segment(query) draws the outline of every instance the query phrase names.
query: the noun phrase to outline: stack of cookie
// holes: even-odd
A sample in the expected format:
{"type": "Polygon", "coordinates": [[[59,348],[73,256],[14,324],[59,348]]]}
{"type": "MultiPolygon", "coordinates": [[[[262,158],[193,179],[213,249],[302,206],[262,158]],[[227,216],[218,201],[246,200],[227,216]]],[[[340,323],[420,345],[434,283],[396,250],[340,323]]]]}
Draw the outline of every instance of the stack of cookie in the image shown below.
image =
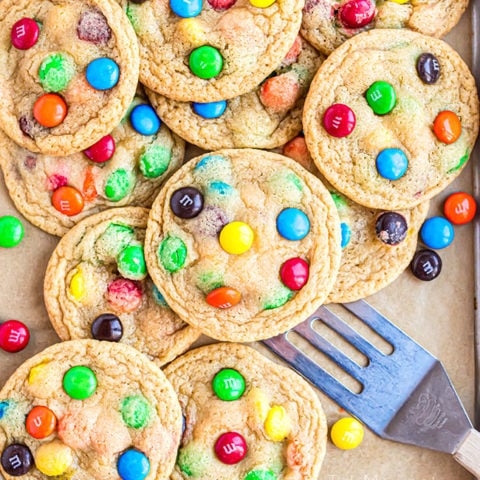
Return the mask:
{"type": "Polygon", "coordinates": [[[441,0],[424,2],[348,0],[200,0],[3,0],[0,7],[0,162],[9,192],[19,211],[34,224],[61,239],[50,260],[45,277],[45,305],[54,328],[63,342],[24,363],[0,392],[0,471],[8,478],[70,478],[269,480],[317,480],[325,451],[326,421],[317,396],[301,378],[240,344],[218,344],[183,354],[203,333],[213,339],[232,342],[255,341],[283,333],[308,317],[322,304],[348,302],[373,294],[393,281],[410,263],[431,198],[453,181],[466,164],[478,134],[479,110],[474,79],[463,61],[445,42],[400,27],[441,36],[455,25],[468,1],[441,0]],[[184,163],[185,141],[208,151],[184,163]]]}

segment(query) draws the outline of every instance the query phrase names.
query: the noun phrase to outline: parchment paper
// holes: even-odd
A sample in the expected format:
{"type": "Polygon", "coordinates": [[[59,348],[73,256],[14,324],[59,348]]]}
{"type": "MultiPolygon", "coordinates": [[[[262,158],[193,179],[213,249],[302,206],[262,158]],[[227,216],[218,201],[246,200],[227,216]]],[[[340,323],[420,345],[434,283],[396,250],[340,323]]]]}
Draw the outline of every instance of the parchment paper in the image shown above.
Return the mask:
{"type": "MultiPolygon", "coordinates": [[[[420,282],[408,270],[388,288],[367,299],[371,303],[443,362],[469,414],[473,415],[474,395],[473,278],[473,231],[471,225],[455,227],[455,240],[451,246],[439,252],[443,262],[443,270],[440,276],[432,282],[420,282]]],[[[14,354],[0,351],[0,387],[23,361],[50,345],[59,341],[49,322],[43,303],[43,277],[49,257],[58,240],[31,225],[18,214],[8,196],[2,179],[0,185],[0,215],[12,214],[22,218],[25,228],[25,237],[20,245],[12,249],[0,249],[0,323],[9,319],[19,319],[29,326],[32,336],[29,346],[24,351],[14,354]]],[[[341,451],[329,443],[321,478],[331,480],[462,480],[471,478],[450,456],[382,440],[367,430],[363,444],[355,450],[341,451]]],[[[445,38],[471,65],[471,10],[469,9],[455,29],[445,38]]],[[[472,192],[472,167],[476,160],[472,159],[459,178],[432,202],[430,216],[440,214],[443,202],[450,193],[461,190],[472,192]]],[[[325,396],[319,393],[326,411],[329,425],[346,414],[325,396]]],[[[267,349],[258,344],[254,347],[274,359],[267,349]]],[[[211,343],[209,339],[203,337],[199,343],[211,343]]]]}

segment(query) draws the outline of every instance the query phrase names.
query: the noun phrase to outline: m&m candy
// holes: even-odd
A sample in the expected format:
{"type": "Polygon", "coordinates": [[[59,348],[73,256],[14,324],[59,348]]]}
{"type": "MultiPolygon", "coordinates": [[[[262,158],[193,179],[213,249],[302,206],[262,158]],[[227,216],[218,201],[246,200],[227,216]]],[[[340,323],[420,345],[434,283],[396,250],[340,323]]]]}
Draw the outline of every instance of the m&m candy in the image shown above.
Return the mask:
{"type": "Polygon", "coordinates": [[[170,0],[170,7],[175,14],[183,18],[189,18],[197,16],[201,13],[202,9],[202,0],[170,0]]]}
{"type": "Polygon", "coordinates": [[[57,419],[52,410],[44,406],[34,406],[27,416],[25,424],[27,432],[34,438],[38,439],[42,439],[47,437],[55,431],[57,424],[57,419]]]}
{"type": "Polygon", "coordinates": [[[133,280],[141,280],[145,278],[147,274],[143,246],[139,245],[129,245],[121,251],[117,258],[117,265],[119,273],[125,278],[133,280]]]}
{"type": "Polygon", "coordinates": [[[419,279],[423,281],[430,281],[438,277],[442,268],[442,262],[440,256],[435,251],[428,249],[423,249],[417,252],[416,252],[410,266],[412,273],[419,279]]]}
{"type": "Polygon", "coordinates": [[[247,452],[247,445],[245,440],[242,435],[236,432],[228,432],[221,435],[217,440],[214,447],[217,458],[223,463],[231,465],[240,462],[245,456],[247,452]]]}
{"type": "Polygon", "coordinates": [[[118,474],[122,480],[142,480],[146,478],[150,471],[150,463],[148,457],[141,451],[134,449],[128,449],[120,455],[117,464],[118,474]]]}
{"type": "Polygon", "coordinates": [[[376,81],[368,89],[366,93],[366,98],[367,102],[375,114],[380,115],[384,115],[390,113],[396,105],[396,94],[392,85],[385,81],[376,81]]]}
{"type": "Polygon", "coordinates": [[[453,111],[446,110],[439,113],[435,119],[433,126],[433,130],[438,140],[446,144],[452,144],[460,137],[462,129],[460,119],[453,111]]]}
{"type": "Polygon", "coordinates": [[[396,212],[384,212],[378,216],[375,227],[376,231],[376,234],[380,241],[387,245],[391,245],[392,246],[397,245],[405,239],[408,233],[408,225],[404,216],[396,212]]]}
{"type": "Polygon", "coordinates": [[[429,53],[424,53],[419,56],[416,65],[417,73],[423,83],[428,84],[433,84],[437,82],[440,76],[440,66],[437,58],[433,54],[429,53]]]}
{"type": "Polygon", "coordinates": [[[11,248],[16,246],[22,241],[24,234],[24,229],[23,225],[19,219],[13,216],[8,215],[0,217],[0,247],[7,248],[11,248]]]}
{"type": "Polygon", "coordinates": [[[115,151],[115,141],[111,135],[106,135],[97,142],[82,152],[92,161],[98,163],[102,163],[108,161],[113,155],[115,151]]]}
{"type": "Polygon", "coordinates": [[[68,216],[72,216],[76,215],[82,211],[84,206],[84,200],[82,195],[76,188],[69,186],[62,186],[54,191],[52,197],[52,204],[55,209],[61,213],[68,216]]]}
{"type": "Polygon", "coordinates": [[[179,237],[171,236],[167,236],[161,243],[158,252],[158,256],[162,265],[168,272],[173,273],[183,268],[187,257],[187,248],[184,242],[179,237]]]}
{"type": "Polygon", "coordinates": [[[0,348],[8,352],[13,353],[23,350],[27,346],[30,339],[30,334],[29,330],[25,324],[16,320],[8,320],[0,325],[0,348]]]}
{"type": "Polygon", "coordinates": [[[35,119],[41,125],[48,128],[52,128],[61,124],[67,115],[67,106],[62,97],[54,93],[48,93],[39,97],[35,102],[33,106],[33,115],[35,119]]]}
{"type": "Polygon", "coordinates": [[[226,368],[219,371],[214,377],[212,383],[212,388],[216,396],[223,401],[233,401],[239,399],[244,394],[246,386],[244,377],[236,370],[228,368],[226,368]]]}
{"type": "Polygon", "coordinates": [[[285,208],[277,217],[276,224],[279,234],[287,240],[298,241],[304,238],[310,232],[310,222],[308,216],[302,211],[296,208],[285,208]]]}
{"type": "Polygon", "coordinates": [[[283,263],[280,270],[280,276],[283,284],[292,290],[299,290],[307,283],[309,275],[309,267],[308,263],[304,260],[298,257],[292,258],[283,263]]]}
{"type": "Polygon", "coordinates": [[[351,230],[350,226],[346,223],[342,222],[340,226],[341,228],[341,248],[344,249],[349,243],[351,239],[351,230]]]}
{"type": "Polygon", "coordinates": [[[235,221],[224,226],[221,231],[219,237],[220,246],[228,253],[233,254],[242,254],[248,251],[252,246],[254,238],[254,233],[250,226],[243,222],[235,221]]]}
{"type": "Polygon", "coordinates": [[[110,89],[116,86],[119,80],[120,75],[120,71],[119,67],[115,61],[107,57],[101,57],[103,58],[98,58],[89,63],[86,70],[86,78],[91,87],[101,91],[110,89]]]}
{"type": "Polygon", "coordinates": [[[63,474],[73,465],[73,453],[70,447],[58,440],[55,440],[49,443],[42,443],[37,449],[35,453],[35,465],[39,471],[48,476],[58,476],[63,474]]]}
{"type": "Polygon", "coordinates": [[[384,178],[391,180],[397,180],[406,174],[408,166],[408,160],[405,154],[402,150],[395,148],[389,148],[381,151],[376,158],[376,167],[379,174],[384,178]]]}
{"type": "Polygon", "coordinates": [[[437,216],[429,218],[425,221],[420,231],[421,238],[424,244],[433,249],[442,249],[448,247],[452,242],[454,238],[454,231],[453,226],[450,221],[442,217],[437,216]]]}
{"type": "Polygon", "coordinates": [[[250,0],[250,4],[255,7],[260,8],[267,8],[274,4],[277,1],[275,0],[250,0]]]}
{"type": "Polygon", "coordinates": [[[101,340],[105,341],[116,342],[120,341],[123,335],[123,328],[122,324],[120,320],[116,315],[109,313],[98,315],[91,325],[91,333],[93,338],[97,340],[101,340]]]}
{"type": "Polygon", "coordinates": [[[202,193],[197,189],[193,187],[184,187],[176,190],[172,195],[170,199],[170,207],[172,211],[177,217],[185,219],[190,219],[199,215],[203,208],[204,201],[202,193]]]}
{"type": "Polygon", "coordinates": [[[444,203],[444,213],[448,220],[454,224],[460,225],[468,223],[474,218],[476,211],[476,203],[474,198],[470,194],[463,192],[457,192],[450,195],[444,203]]]}
{"type": "Polygon", "coordinates": [[[343,4],[338,11],[338,17],[343,25],[349,28],[360,28],[369,24],[373,19],[375,15],[375,2],[370,0],[352,0],[343,4]]]}
{"type": "Polygon", "coordinates": [[[28,446],[21,444],[11,444],[4,449],[1,456],[1,463],[4,470],[8,475],[17,476],[21,476],[27,474],[34,465],[34,461],[33,456],[28,446]]]}
{"type": "Polygon", "coordinates": [[[211,291],[206,297],[206,302],[210,305],[217,308],[221,309],[225,309],[230,308],[236,305],[240,302],[241,298],[241,294],[235,289],[227,287],[220,287],[211,291]]]}
{"type": "Polygon", "coordinates": [[[189,60],[189,65],[192,73],[200,78],[205,79],[215,78],[223,69],[223,58],[218,49],[208,45],[204,45],[193,50],[190,55],[189,60]]]}
{"type": "Polygon", "coordinates": [[[276,475],[273,471],[269,470],[250,470],[244,478],[244,480],[277,480],[277,476],[276,475]]]}
{"type": "Polygon", "coordinates": [[[156,112],[150,105],[145,104],[141,104],[133,108],[130,114],[130,122],[133,128],[139,133],[146,136],[156,134],[159,130],[161,125],[161,121],[156,112]]]}
{"type": "Polygon", "coordinates": [[[356,117],[352,109],[346,105],[342,104],[334,104],[327,108],[323,117],[323,126],[329,135],[340,138],[350,135],[354,130],[356,123],[356,117]]]}
{"type": "Polygon", "coordinates": [[[16,48],[21,50],[25,50],[29,49],[34,46],[37,42],[39,37],[40,31],[40,27],[34,19],[25,17],[19,20],[12,26],[11,33],[11,39],[12,45],[16,48]]]}
{"type": "Polygon", "coordinates": [[[203,103],[192,102],[192,107],[195,113],[200,116],[207,119],[213,119],[218,118],[223,115],[226,109],[227,105],[227,101],[225,100],[215,102],[203,103]]]}
{"type": "Polygon", "coordinates": [[[335,423],[332,427],[330,433],[331,438],[334,445],[343,450],[349,450],[358,447],[362,442],[364,435],[364,428],[360,422],[353,418],[342,418],[335,423]]]}
{"type": "Polygon", "coordinates": [[[63,386],[65,393],[74,399],[83,400],[90,397],[95,393],[97,386],[97,380],[94,372],[89,367],[83,366],[74,366],[66,372],[63,378],[63,386]]]}
{"type": "Polygon", "coordinates": [[[269,439],[273,441],[279,442],[284,440],[290,434],[292,427],[290,419],[287,412],[283,406],[277,405],[273,405],[269,410],[266,418],[264,424],[266,434],[269,439]]]}
{"type": "Polygon", "coordinates": [[[70,55],[63,53],[55,53],[47,56],[42,62],[38,72],[41,85],[46,92],[59,92],[67,88],[75,73],[75,63],[70,55]]]}
{"type": "Polygon", "coordinates": [[[126,197],[132,189],[134,185],[135,178],[131,171],[129,171],[123,168],[121,168],[112,172],[108,178],[106,182],[104,191],[107,198],[112,202],[116,202],[126,197]]]}
{"type": "Polygon", "coordinates": [[[106,298],[108,302],[115,311],[123,313],[130,313],[137,309],[142,304],[142,290],[139,283],[125,278],[117,278],[109,283],[107,287],[106,298]]]}

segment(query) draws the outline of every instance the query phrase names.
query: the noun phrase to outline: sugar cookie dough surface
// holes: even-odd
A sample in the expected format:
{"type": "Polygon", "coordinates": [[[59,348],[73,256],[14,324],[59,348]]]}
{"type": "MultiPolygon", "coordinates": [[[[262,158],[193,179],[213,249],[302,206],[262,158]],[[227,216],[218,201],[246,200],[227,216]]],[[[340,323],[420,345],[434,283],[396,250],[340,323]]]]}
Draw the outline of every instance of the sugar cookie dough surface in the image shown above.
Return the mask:
{"type": "Polygon", "coordinates": [[[266,338],[287,330],[302,321],[322,303],[332,288],[340,261],[340,236],[338,215],[333,200],[321,182],[293,161],[280,155],[252,149],[239,150],[222,150],[198,157],[185,164],[165,185],[155,202],[150,213],[145,243],[145,253],[150,275],[170,306],[184,320],[214,338],[233,341],[266,338]],[[174,192],[183,187],[193,187],[203,194],[204,201],[203,208],[196,218],[184,219],[173,214],[170,204],[174,192]],[[277,230],[277,216],[287,208],[298,209],[309,218],[310,230],[302,239],[289,240],[281,236],[277,230]],[[241,254],[229,253],[219,243],[224,228],[230,229],[234,222],[243,222],[253,230],[253,242],[250,249],[241,254]],[[300,258],[309,265],[309,281],[299,290],[293,291],[282,282],[279,272],[283,262],[293,258],[300,258]],[[234,289],[241,298],[239,303],[228,308],[218,308],[207,302],[207,295],[223,287],[234,289]]]}
{"type": "Polygon", "coordinates": [[[264,8],[254,7],[249,0],[238,0],[229,8],[212,8],[216,1],[199,0],[202,5],[200,15],[190,18],[182,18],[173,12],[168,0],[148,0],[139,4],[120,0],[138,36],[141,56],[140,81],[154,91],[180,101],[211,102],[234,97],[252,90],[273,71],[277,68],[293,43],[300,27],[303,0],[276,0],[271,6],[264,8]],[[189,67],[189,58],[192,51],[200,46],[210,46],[216,48],[223,58],[223,69],[214,78],[204,79],[193,74],[189,67]]]}
{"type": "Polygon", "coordinates": [[[7,134],[20,145],[32,151],[55,155],[68,155],[85,149],[111,131],[119,122],[133,99],[138,80],[139,58],[138,47],[134,32],[126,17],[114,0],[3,0],[0,15],[0,123],[7,134]],[[47,92],[61,96],[67,105],[67,116],[58,126],[47,128],[36,121],[33,115],[33,107],[36,100],[47,92]],[[105,57],[113,60],[119,67],[119,77],[117,85],[107,90],[97,90],[90,86],[86,79],[86,68],[91,61],[105,57]],[[25,17],[33,19],[41,24],[38,42],[26,51],[12,47],[10,36],[13,24],[25,17]],[[49,74],[51,79],[43,85],[39,73],[43,63],[53,55],[58,55],[63,58],[64,66],[61,74],[53,68],[49,74]],[[65,74],[65,79],[57,84],[52,80],[65,74]]]}
{"type": "Polygon", "coordinates": [[[322,65],[312,83],[305,105],[303,120],[306,142],[318,169],[335,188],[356,202],[368,207],[388,210],[410,208],[438,194],[459,175],[470,155],[478,133],[478,98],[473,76],[459,55],[443,41],[405,30],[391,31],[373,30],[351,39],[334,52],[322,65]],[[340,138],[329,135],[324,127],[324,113],[333,104],[346,104],[356,115],[356,126],[350,135],[340,138]],[[376,158],[382,150],[391,148],[402,149],[408,160],[408,167],[405,174],[397,180],[389,180],[377,173],[376,158]],[[388,82],[396,92],[396,103],[392,111],[384,115],[377,115],[366,101],[365,92],[377,81],[388,82]],[[460,119],[461,135],[454,143],[446,144],[439,140],[433,131],[434,120],[441,111],[451,111],[460,119]],[[422,81],[416,70],[417,60],[422,53],[434,54],[440,67],[440,75],[436,83],[427,84],[422,81]]]}
{"type": "MultiPolygon", "coordinates": [[[[258,476],[252,478],[275,478],[279,480],[318,479],[326,447],[327,424],[319,399],[310,386],[294,372],[270,361],[251,348],[237,344],[216,344],[194,350],[174,361],[165,371],[179,397],[186,424],[172,480],[188,479],[245,480],[252,471],[263,472],[264,477],[258,476]],[[240,433],[246,441],[248,450],[247,456],[236,465],[223,464],[215,455],[214,445],[220,435],[231,431],[240,433]],[[223,369],[234,369],[244,378],[245,391],[239,399],[228,401],[221,400],[213,391],[212,382],[216,374],[223,369]],[[283,418],[272,421],[274,412],[283,411],[283,418]],[[273,438],[272,432],[276,428],[279,437],[273,438]]],[[[233,380],[227,379],[224,385],[231,385],[233,380]]]]}
{"type": "Polygon", "coordinates": [[[138,276],[121,270],[118,259],[124,249],[131,245],[143,247],[143,243],[149,210],[136,207],[109,210],[85,219],[64,236],[53,253],[48,265],[44,285],[45,303],[53,326],[62,340],[92,338],[92,325],[97,317],[103,314],[115,314],[123,325],[123,335],[120,341],[134,347],[161,366],[187,349],[199,337],[199,332],[183,322],[167,305],[146,273],[138,276]]]}
{"type": "Polygon", "coordinates": [[[303,15],[301,32],[318,50],[328,55],[345,41],[355,35],[369,29],[376,28],[408,28],[424,34],[436,37],[441,37],[449,32],[458,22],[468,5],[468,0],[412,0],[403,3],[385,0],[370,0],[376,11],[371,21],[365,26],[353,28],[343,22],[339,13],[341,8],[352,0],[307,0],[303,11],[303,15]]]}
{"type": "MultiPolygon", "coordinates": [[[[150,479],[167,480],[175,463],[182,425],[181,412],[176,395],[162,371],[145,357],[134,349],[125,345],[88,340],[58,343],[31,358],[19,367],[6,383],[0,393],[0,449],[3,453],[6,447],[15,443],[23,444],[29,448],[36,463],[42,468],[48,466],[57,468],[55,476],[75,480],[102,480],[119,478],[117,462],[122,453],[133,448],[144,453],[150,462],[150,479]],[[71,398],[62,387],[64,376],[72,367],[83,366],[92,370],[98,384],[90,397],[80,400],[71,398]],[[57,426],[49,438],[35,439],[26,431],[25,418],[34,406],[46,406],[53,412],[57,420],[57,426]],[[47,446],[49,450],[41,460],[39,449],[47,446]],[[63,451],[62,457],[56,455],[63,451]]],[[[19,476],[9,476],[1,466],[0,470],[7,480],[17,479],[36,480],[51,478],[33,466],[26,474],[19,476]]],[[[18,464],[18,460],[12,459],[11,465],[18,464]]]]}

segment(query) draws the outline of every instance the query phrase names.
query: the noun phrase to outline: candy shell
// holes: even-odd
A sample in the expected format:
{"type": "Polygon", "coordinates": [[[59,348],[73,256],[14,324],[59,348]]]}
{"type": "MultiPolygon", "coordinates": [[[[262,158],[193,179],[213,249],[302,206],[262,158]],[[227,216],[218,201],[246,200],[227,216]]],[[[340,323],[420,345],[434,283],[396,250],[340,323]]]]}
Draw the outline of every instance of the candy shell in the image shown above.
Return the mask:
{"type": "Polygon", "coordinates": [[[465,192],[457,192],[450,195],[444,203],[444,213],[448,220],[457,225],[466,224],[474,219],[476,211],[476,203],[474,198],[469,194],[465,192]]]}
{"type": "Polygon", "coordinates": [[[247,453],[247,445],[245,440],[242,435],[236,432],[228,432],[221,435],[217,440],[214,447],[216,456],[222,463],[231,465],[239,462],[244,458],[247,453]]]}
{"type": "Polygon", "coordinates": [[[119,67],[115,61],[107,57],[102,57],[94,60],[89,63],[86,69],[86,78],[91,87],[101,91],[108,90],[116,86],[119,80],[120,75],[120,71],[119,67]]]}
{"type": "Polygon", "coordinates": [[[425,221],[420,231],[420,235],[423,242],[427,247],[434,249],[442,249],[447,247],[454,241],[454,231],[453,226],[450,221],[442,217],[437,216],[429,218],[425,221]]]}
{"type": "Polygon", "coordinates": [[[230,308],[236,305],[240,302],[241,298],[241,293],[236,290],[232,288],[226,287],[220,287],[211,291],[206,297],[206,302],[210,305],[217,308],[221,309],[225,309],[230,308]]]}
{"type": "Polygon", "coordinates": [[[16,320],[8,320],[0,325],[0,348],[7,352],[14,353],[23,350],[28,345],[30,338],[30,334],[29,330],[25,324],[16,320]]]}
{"type": "Polygon", "coordinates": [[[0,247],[7,248],[11,248],[17,246],[22,241],[24,234],[24,229],[23,225],[19,219],[13,216],[8,215],[0,217],[0,247]]]}
{"type": "Polygon", "coordinates": [[[364,432],[363,426],[355,418],[342,418],[335,423],[331,429],[330,434],[332,441],[339,449],[348,450],[358,447],[363,440],[364,432]]]}

